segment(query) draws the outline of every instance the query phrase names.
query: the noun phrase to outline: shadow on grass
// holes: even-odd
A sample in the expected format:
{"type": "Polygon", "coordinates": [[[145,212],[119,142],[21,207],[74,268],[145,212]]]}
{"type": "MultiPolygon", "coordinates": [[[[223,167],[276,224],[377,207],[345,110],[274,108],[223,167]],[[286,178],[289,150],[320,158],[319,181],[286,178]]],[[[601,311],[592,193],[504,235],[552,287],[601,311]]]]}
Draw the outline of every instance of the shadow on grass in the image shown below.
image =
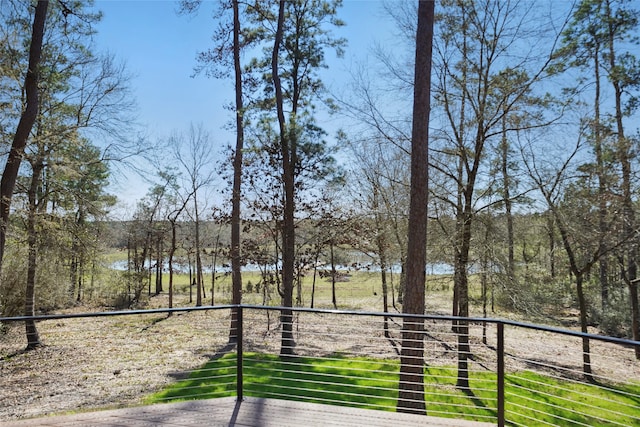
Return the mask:
{"type": "Polygon", "coordinates": [[[318,358],[290,356],[284,357],[256,353],[245,356],[245,394],[257,397],[274,397],[311,403],[327,403],[345,406],[360,407],[393,410],[397,396],[397,363],[365,359],[348,358],[339,354],[334,354],[327,357],[318,358]]]}
{"type": "Polygon", "coordinates": [[[145,332],[157,324],[165,320],[167,320],[171,317],[169,316],[161,316],[163,317],[158,317],[153,319],[144,327],[139,331],[141,332],[145,332]]]}
{"type": "Polygon", "coordinates": [[[169,376],[177,381],[164,389],[145,398],[144,402],[148,404],[172,401],[196,400],[223,397],[234,396],[236,392],[236,362],[235,344],[227,344],[211,355],[209,360],[203,367],[193,371],[183,371],[170,373],[169,376]]]}
{"type": "MultiPolygon", "coordinates": [[[[213,364],[218,361],[224,357],[236,353],[231,353],[236,347],[236,343],[228,343],[223,347],[211,355],[206,356],[210,359],[205,366],[197,371],[182,371],[172,372],[168,374],[168,376],[178,381],[181,381],[189,378],[196,373],[201,370],[206,370],[208,365],[213,364]]],[[[235,357],[233,360],[235,361],[235,357]]]]}
{"type": "Polygon", "coordinates": [[[467,396],[476,407],[482,410],[486,411],[494,417],[497,417],[497,409],[488,407],[484,401],[476,395],[472,389],[468,388],[463,388],[465,389],[461,389],[462,393],[467,396]]]}
{"type": "MultiPolygon", "coordinates": [[[[334,354],[324,357],[280,356],[262,353],[245,353],[243,358],[244,374],[244,394],[251,397],[272,398],[390,411],[395,411],[398,397],[399,364],[396,360],[348,357],[341,354],[334,354]]],[[[236,353],[231,353],[233,347],[227,346],[219,351],[199,370],[190,373],[187,377],[147,399],[148,403],[170,400],[200,399],[236,395],[236,353]]],[[[443,375],[437,371],[433,377],[428,368],[425,374],[425,388],[430,398],[428,402],[428,412],[445,416],[469,418],[495,416],[495,410],[488,407],[482,399],[471,391],[467,394],[458,391],[443,393],[441,387],[451,388],[448,384],[434,384],[428,382],[443,375]]],[[[181,373],[173,378],[183,378],[185,374],[181,373]]]]}
{"type": "MultiPolygon", "coordinates": [[[[348,357],[342,354],[333,354],[323,357],[280,356],[266,353],[245,353],[243,358],[244,394],[252,397],[281,399],[392,411],[396,411],[399,365],[398,360],[348,357]]],[[[570,424],[593,425],[638,425],[637,409],[640,404],[640,385],[596,387],[590,384],[557,379],[532,371],[506,375],[505,382],[510,425],[570,424]]],[[[427,412],[431,415],[482,421],[497,418],[497,408],[493,405],[496,395],[496,375],[490,372],[477,372],[470,378],[471,388],[463,390],[455,388],[455,367],[439,366],[427,366],[424,377],[427,412]]],[[[180,381],[148,399],[148,403],[170,400],[186,400],[228,396],[236,396],[236,355],[233,345],[227,345],[216,352],[202,368],[190,373],[173,374],[180,381]]]]}
{"type": "Polygon", "coordinates": [[[519,373],[507,375],[505,383],[509,397],[507,404],[510,409],[512,422],[530,424],[532,420],[532,414],[536,414],[534,419],[538,424],[587,425],[609,426],[618,425],[640,425],[640,418],[637,413],[640,405],[640,386],[597,385],[587,381],[569,381],[547,377],[542,374],[529,371],[524,371],[519,373]]]}
{"type": "Polygon", "coordinates": [[[640,409],[640,382],[636,385],[625,385],[608,383],[595,379],[589,383],[611,393],[612,393],[622,399],[624,399],[634,403],[640,409]]]}

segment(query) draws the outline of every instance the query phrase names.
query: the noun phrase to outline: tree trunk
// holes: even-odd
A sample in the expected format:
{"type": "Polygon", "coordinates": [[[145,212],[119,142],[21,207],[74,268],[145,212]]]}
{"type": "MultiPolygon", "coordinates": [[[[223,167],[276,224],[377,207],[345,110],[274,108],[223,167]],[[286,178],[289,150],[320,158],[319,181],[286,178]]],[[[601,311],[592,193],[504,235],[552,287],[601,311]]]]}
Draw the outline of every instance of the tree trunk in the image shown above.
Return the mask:
{"type": "MultiPolygon", "coordinates": [[[[576,285],[578,301],[579,305],[580,317],[581,332],[588,333],[587,305],[583,289],[583,272],[576,272],[576,285]]],[[[590,340],[587,338],[583,338],[582,341],[583,365],[583,370],[585,377],[588,381],[593,382],[594,378],[592,374],[592,370],[590,356],[590,340]]]]}
{"type": "MultiPolygon", "coordinates": [[[[176,248],[177,241],[176,230],[176,224],[174,219],[171,223],[171,229],[172,235],[171,240],[171,244],[168,255],[169,281],[169,308],[173,308],[173,295],[174,291],[173,278],[174,274],[173,265],[173,259],[176,248]]],[[[169,312],[169,317],[171,314],[169,312]]]]}
{"type": "Polygon", "coordinates": [[[505,213],[507,224],[507,248],[508,252],[507,273],[508,284],[511,286],[515,283],[515,268],[514,245],[514,231],[513,226],[512,203],[510,193],[510,179],[508,165],[508,150],[509,146],[506,133],[507,125],[507,115],[505,111],[502,122],[501,159],[501,171],[503,183],[503,197],[505,208],[505,213]]]}
{"type": "MultiPolygon", "coordinates": [[[[211,306],[215,305],[215,284],[217,271],[216,267],[217,263],[217,258],[219,250],[220,233],[218,233],[215,244],[214,249],[212,252],[211,280],[211,306]]],[[[233,317],[233,311],[232,313],[232,319],[233,317]]],[[[231,332],[230,335],[231,338],[231,332]]],[[[232,296],[233,299],[233,294],[232,296]]],[[[233,293],[233,289],[232,292],[233,293]]]]}
{"type": "Polygon", "coordinates": [[[196,306],[198,307],[202,306],[203,301],[202,282],[202,267],[200,241],[200,226],[199,219],[198,204],[196,194],[194,191],[195,222],[195,259],[196,267],[195,272],[196,294],[196,306]]]}
{"type": "MultiPolygon", "coordinates": [[[[280,0],[277,28],[272,55],[272,75],[274,86],[280,136],[280,146],[282,157],[282,177],[284,189],[284,208],[282,226],[282,285],[281,294],[283,307],[293,307],[295,243],[295,223],[294,219],[295,207],[294,195],[295,191],[294,171],[295,165],[295,143],[292,138],[293,132],[288,132],[284,114],[284,102],[279,71],[279,54],[283,36],[284,26],[284,16],[286,1],[280,0]]],[[[281,313],[282,336],[281,341],[281,355],[293,355],[294,342],[293,337],[293,321],[292,310],[283,309],[281,313]]]]}
{"type": "Polygon", "coordinates": [[[152,292],[151,290],[152,278],[153,258],[152,235],[151,229],[147,234],[146,251],[148,264],[147,273],[148,296],[150,297],[152,292]]]}
{"type": "MultiPolygon", "coordinates": [[[[454,286],[458,288],[457,309],[457,316],[464,317],[469,317],[468,279],[467,268],[469,260],[469,254],[471,238],[471,212],[466,212],[472,209],[468,203],[466,210],[459,221],[458,240],[458,245],[457,252],[454,264],[454,286]]],[[[468,322],[463,320],[458,320],[454,322],[453,332],[457,335],[458,345],[458,371],[456,384],[458,388],[465,389],[469,389],[468,366],[468,360],[470,351],[468,331],[468,322]]]]}
{"type": "MultiPolygon", "coordinates": [[[[378,252],[380,269],[381,271],[381,279],[383,303],[383,312],[388,313],[388,295],[387,272],[388,263],[387,258],[387,244],[382,219],[379,213],[378,192],[378,187],[374,182],[373,187],[373,199],[372,208],[375,213],[376,229],[376,245],[378,252]]],[[[389,338],[388,323],[388,318],[384,317],[384,331],[385,337],[389,338]]]]}
{"type": "MultiPolygon", "coordinates": [[[[411,183],[407,253],[407,278],[403,309],[404,313],[423,315],[425,308],[426,229],[428,217],[427,213],[428,193],[428,162],[430,98],[432,47],[434,15],[434,1],[421,0],[418,7],[418,24],[416,36],[416,42],[411,160],[411,183]]],[[[424,391],[424,318],[411,319],[405,318],[403,322],[401,361],[397,411],[426,414],[424,391]]]]}
{"type": "MultiPolygon", "coordinates": [[[[241,220],[240,211],[242,168],[244,137],[243,113],[244,115],[242,81],[242,70],[240,60],[240,35],[239,4],[238,0],[232,0],[234,21],[233,26],[233,45],[235,88],[236,118],[236,145],[233,163],[234,174],[233,179],[231,223],[231,245],[230,250],[232,277],[232,304],[241,304],[242,291],[240,240],[240,224],[241,220]]],[[[237,328],[237,311],[232,309],[229,337],[229,343],[237,342],[236,332],[237,328]]]]}
{"type": "MultiPolygon", "coordinates": [[[[633,339],[640,342],[640,312],[638,307],[636,282],[637,276],[637,259],[638,255],[636,229],[633,196],[633,192],[631,187],[632,175],[631,164],[632,150],[630,142],[624,135],[624,129],[622,123],[621,101],[619,99],[621,96],[621,90],[616,85],[616,117],[619,149],[622,174],[623,208],[623,228],[624,238],[627,243],[627,262],[626,275],[631,299],[632,319],[631,319],[633,339]],[[635,301],[633,296],[635,293],[635,301]]],[[[640,349],[636,346],[636,356],[640,361],[640,349]]]]}
{"type": "Polygon", "coordinates": [[[79,249],[77,243],[76,238],[74,238],[74,242],[72,246],[72,252],[70,266],[70,274],[69,297],[73,298],[75,291],[75,286],[77,282],[78,272],[78,264],[79,262],[77,254],[79,249]]]}
{"type": "MultiPolygon", "coordinates": [[[[487,318],[488,279],[489,259],[489,248],[490,228],[487,224],[485,228],[485,237],[484,235],[485,247],[480,256],[481,270],[480,276],[481,284],[481,292],[482,306],[483,318],[487,318]]],[[[487,345],[487,324],[485,321],[482,326],[482,340],[483,344],[487,345]]]]}
{"type": "Polygon", "coordinates": [[[84,275],[85,271],[84,266],[84,256],[81,255],[80,259],[79,268],[79,272],[77,286],[77,293],[76,302],[81,302],[83,290],[84,275]]]}
{"type": "MultiPolygon", "coordinates": [[[[552,204],[549,194],[544,194],[547,201],[551,208],[560,232],[564,248],[569,262],[570,272],[575,278],[576,282],[576,289],[579,307],[579,311],[581,330],[584,334],[588,332],[587,303],[583,289],[584,273],[589,270],[592,265],[597,261],[597,258],[592,260],[583,267],[579,269],[576,259],[569,237],[568,231],[563,221],[560,220],[559,215],[552,204]]],[[[592,373],[590,358],[590,344],[588,338],[583,338],[582,342],[583,352],[583,372],[587,380],[592,381],[594,380],[592,373]]]]}
{"type": "Polygon", "coordinates": [[[319,244],[316,248],[314,260],[313,275],[312,284],[311,299],[310,308],[314,309],[315,293],[317,274],[317,268],[320,251],[319,248],[319,244]]]}
{"type": "Polygon", "coordinates": [[[82,245],[79,233],[84,229],[86,221],[86,213],[84,208],[78,208],[76,224],[77,228],[77,233],[73,238],[72,250],[73,254],[72,268],[72,282],[70,286],[70,296],[73,297],[75,287],[77,284],[77,294],[76,301],[81,302],[81,296],[84,270],[85,254],[85,250],[82,245]]]}
{"type": "MultiPolygon", "coordinates": [[[[458,158],[457,169],[457,178],[456,213],[455,236],[455,246],[457,247],[454,262],[454,279],[452,305],[452,316],[456,317],[459,316],[460,296],[460,288],[463,282],[462,275],[466,275],[466,270],[464,273],[460,271],[459,262],[459,255],[461,243],[461,237],[460,237],[462,228],[461,219],[464,208],[462,195],[464,190],[461,184],[463,180],[463,160],[461,156],[458,158]]],[[[453,325],[453,331],[456,331],[455,327],[456,323],[454,320],[453,325]]],[[[466,265],[463,267],[466,269],[466,265]]]]}
{"type": "MultiPolygon", "coordinates": [[[[619,158],[621,164],[622,174],[623,209],[623,228],[624,238],[627,243],[627,278],[631,299],[632,318],[631,320],[633,339],[640,342],[640,314],[638,305],[636,281],[637,275],[637,261],[638,251],[636,242],[635,217],[631,185],[632,175],[631,167],[632,149],[630,140],[626,138],[623,122],[624,113],[622,96],[624,92],[622,80],[624,76],[624,61],[618,61],[615,43],[616,37],[620,37],[619,28],[618,16],[613,16],[615,12],[611,10],[610,1],[604,1],[607,22],[608,40],[609,51],[607,57],[609,64],[610,79],[614,89],[615,99],[615,119],[619,158]]],[[[640,361],[640,349],[636,346],[636,356],[640,361]]]]}
{"type": "Polygon", "coordinates": [[[301,263],[296,263],[295,273],[296,279],[295,277],[296,291],[296,305],[298,306],[302,306],[303,304],[302,291],[302,267],[301,263]]]}
{"type": "MultiPolygon", "coordinates": [[[[594,72],[594,121],[593,125],[594,145],[594,150],[596,158],[596,172],[598,180],[598,249],[600,253],[604,253],[606,246],[605,240],[608,232],[608,228],[606,220],[607,202],[606,193],[607,189],[606,180],[606,171],[603,153],[604,136],[602,130],[600,115],[600,94],[601,90],[600,71],[600,45],[597,39],[594,42],[594,64],[593,68],[594,72]]],[[[609,296],[608,273],[608,266],[607,259],[604,255],[599,262],[599,277],[601,292],[601,308],[603,315],[607,309],[609,296]]]]}
{"type": "MultiPolygon", "coordinates": [[[[37,261],[37,232],[36,228],[37,222],[37,202],[38,192],[41,182],[41,176],[44,166],[42,161],[38,160],[32,166],[32,172],[31,183],[28,192],[28,207],[27,230],[28,252],[28,261],[25,297],[25,316],[35,316],[35,296],[37,261]]],[[[33,349],[41,345],[38,331],[34,320],[27,320],[25,323],[26,328],[27,350],[33,349]]]]}
{"type": "Polygon", "coordinates": [[[26,106],[22,114],[16,130],[2,176],[0,180],[0,276],[1,276],[10,212],[11,202],[23,154],[32,128],[38,115],[39,105],[39,94],[38,90],[39,70],[46,19],[49,1],[39,0],[35,9],[29,53],[29,62],[25,80],[24,89],[26,93],[26,106]]]}
{"type": "MultiPolygon", "coordinates": [[[[633,339],[636,341],[640,341],[640,310],[638,292],[638,286],[637,288],[638,279],[634,280],[635,281],[630,281],[628,286],[629,290],[632,315],[632,327],[633,339]]],[[[635,346],[635,353],[636,359],[640,360],[640,346],[635,346]]]]}
{"type": "Polygon", "coordinates": [[[336,274],[337,274],[335,266],[334,254],[334,250],[333,239],[330,242],[330,257],[331,271],[332,293],[332,302],[334,309],[337,309],[336,286],[336,274]]]}
{"type": "Polygon", "coordinates": [[[547,233],[549,240],[549,265],[551,278],[556,278],[555,255],[555,235],[554,218],[552,212],[547,212],[546,219],[547,233]]]}
{"type": "Polygon", "coordinates": [[[195,282],[193,278],[193,271],[191,257],[189,253],[188,252],[187,258],[188,256],[189,272],[189,303],[193,303],[193,289],[195,282]]]}
{"type": "MultiPolygon", "coordinates": [[[[387,314],[389,310],[388,297],[387,268],[386,245],[384,235],[380,233],[380,229],[376,238],[378,249],[380,262],[381,276],[381,281],[383,304],[383,312],[387,314]]],[[[389,327],[388,328],[389,318],[384,316],[384,323],[383,325],[384,335],[386,338],[390,338],[389,327]]]]}
{"type": "Polygon", "coordinates": [[[162,237],[160,233],[158,232],[156,243],[156,270],[155,291],[155,295],[158,295],[163,292],[162,280],[163,262],[163,254],[162,237]]]}

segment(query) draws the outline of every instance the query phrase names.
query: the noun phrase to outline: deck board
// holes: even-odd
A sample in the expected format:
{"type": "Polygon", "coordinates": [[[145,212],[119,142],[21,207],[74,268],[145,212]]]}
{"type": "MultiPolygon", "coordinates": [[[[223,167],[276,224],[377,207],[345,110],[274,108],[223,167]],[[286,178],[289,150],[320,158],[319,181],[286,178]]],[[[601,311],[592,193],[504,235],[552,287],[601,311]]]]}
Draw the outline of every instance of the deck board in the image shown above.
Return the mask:
{"type": "Polygon", "coordinates": [[[224,398],[154,405],[40,418],[8,422],[0,422],[0,427],[52,427],[73,426],[148,427],[161,425],[170,426],[226,426],[251,427],[255,426],[274,427],[323,427],[328,426],[407,427],[411,426],[440,427],[487,427],[495,424],[408,414],[325,405],[275,399],[248,398],[238,403],[234,397],[224,398]]]}

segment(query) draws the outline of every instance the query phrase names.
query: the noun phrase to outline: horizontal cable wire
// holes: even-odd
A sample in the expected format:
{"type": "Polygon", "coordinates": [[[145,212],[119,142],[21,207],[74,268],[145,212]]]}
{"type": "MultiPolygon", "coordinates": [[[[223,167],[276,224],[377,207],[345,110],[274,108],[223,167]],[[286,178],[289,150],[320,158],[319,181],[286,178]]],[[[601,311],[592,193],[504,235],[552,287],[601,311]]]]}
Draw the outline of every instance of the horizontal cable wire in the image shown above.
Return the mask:
{"type": "MultiPolygon", "coordinates": [[[[568,388],[542,382],[515,375],[512,375],[520,380],[532,383],[557,390],[567,392],[572,392],[584,397],[602,400],[606,402],[630,408],[635,408],[635,406],[624,402],[614,401],[610,399],[604,398],[598,395],[590,393],[578,393],[573,390],[568,388]]],[[[557,395],[540,391],[537,389],[521,387],[521,388],[533,391],[547,396],[552,397],[565,401],[574,405],[593,406],[593,400],[588,400],[584,402],[577,402],[567,398],[557,395]]],[[[628,415],[626,414],[605,408],[602,408],[602,410],[618,415],[628,415]]],[[[620,394],[624,394],[630,397],[640,397],[640,396],[633,394],[624,392],[620,392],[620,394]]],[[[580,383],[579,381],[575,381],[576,384],[590,385],[586,383],[580,383]]],[[[631,417],[640,421],[640,417],[631,417]]],[[[600,386],[601,389],[608,388],[605,386],[600,386]]]]}
{"type": "MultiPolygon", "coordinates": [[[[614,424],[624,426],[627,424],[621,424],[617,422],[593,415],[582,412],[574,409],[540,401],[535,399],[512,393],[508,393],[511,395],[527,401],[535,402],[544,406],[549,407],[556,409],[561,409],[584,417],[584,418],[602,421],[609,424],[614,424]]],[[[580,422],[573,420],[567,419],[558,415],[549,412],[537,411],[551,416],[555,418],[559,418],[564,420],[568,420],[574,423],[578,423],[580,422]]],[[[585,425],[593,425],[591,424],[584,424],[580,423],[580,424],[585,425]]],[[[536,411],[530,408],[528,409],[536,411]]],[[[513,404],[517,406],[517,404],[513,404]]]]}
{"type": "MultiPolygon", "coordinates": [[[[522,413],[509,410],[505,409],[505,414],[511,414],[515,416],[527,419],[534,422],[534,425],[544,424],[549,426],[560,427],[559,425],[545,421],[541,419],[530,416],[522,413]]],[[[510,424],[518,426],[529,427],[531,424],[519,424],[512,419],[514,418],[508,418],[510,424]]],[[[514,404],[514,406],[520,406],[515,404],[514,404]]],[[[520,408],[525,408],[524,406],[520,408]]]]}
{"type": "MultiPolygon", "coordinates": [[[[509,355],[510,358],[514,360],[533,365],[538,366],[542,368],[548,368],[549,370],[566,372],[572,374],[577,377],[581,377],[585,375],[583,369],[576,367],[575,369],[554,365],[550,363],[543,363],[539,361],[517,356],[509,355]]],[[[562,377],[556,377],[566,380],[570,380],[570,378],[562,377]]],[[[593,373],[590,375],[595,378],[599,376],[593,373]]],[[[606,376],[601,378],[606,379],[606,376]]]]}
{"type": "MultiPolygon", "coordinates": [[[[350,406],[364,408],[370,408],[389,411],[390,406],[369,403],[353,402],[349,402],[347,405],[344,400],[329,399],[325,398],[314,397],[312,398],[301,398],[300,401],[309,401],[318,402],[342,406],[350,406]]],[[[268,391],[270,392],[261,392],[261,395],[284,399],[287,400],[291,400],[291,396],[292,395],[268,391]]]]}
{"type": "MultiPolygon", "coordinates": [[[[434,409],[430,409],[427,405],[427,414],[431,416],[442,416],[455,419],[460,417],[460,412],[454,412],[434,409]]],[[[495,420],[496,418],[495,416],[478,414],[473,414],[469,417],[476,419],[495,420]]]]}
{"type": "MultiPolygon", "coordinates": [[[[564,426],[568,423],[579,425],[587,427],[593,427],[593,424],[587,424],[551,413],[529,407],[525,406],[519,404],[514,402],[510,402],[510,405],[518,407],[533,412],[550,416],[556,419],[562,420],[564,423],[560,425],[564,426]]],[[[519,417],[523,415],[522,413],[518,413],[519,417]]],[[[535,419],[539,422],[542,421],[539,419],[535,419]]],[[[517,397],[523,398],[521,395],[517,397]]],[[[526,400],[532,400],[531,398],[526,400]]],[[[554,423],[550,425],[555,425],[554,423]]]]}
{"type": "MultiPolygon", "coordinates": [[[[636,398],[640,397],[640,394],[631,393],[613,388],[605,384],[600,384],[597,386],[586,382],[571,378],[564,377],[560,375],[554,375],[546,372],[544,373],[540,373],[550,378],[568,383],[579,385],[586,385],[613,392],[619,395],[623,395],[632,398],[636,398]]],[[[605,398],[595,394],[587,393],[579,393],[572,389],[556,385],[545,383],[519,376],[517,376],[518,379],[529,382],[549,388],[552,388],[560,391],[571,392],[590,398],[594,398],[619,405],[635,408],[633,405],[605,398]]],[[[584,375],[583,371],[578,371],[580,375],[584,375]]],[[[605,377],[602,377],[603,380],[609,380],[605,377]]],[[[564,399],[558,396],[557,399],[564,399]]],[[[553,367],[553,365],[548,365],[548,367],[553,367]]]]}
{"type": "MultiPolygon", "coordinates": [[[[458,417],[466,409],[479,407],[456,399],[468,399],[455,384],[460,377],[457,362],[467,362],[464,371],[472,392],[486,394],[476,398],[487,406],[481,410],[497,412],[497,379],[483,376],[495,374],[498,366],[496,328],[490,319],[486,320],[487,344],[482,343],[482,322],[431,319],[414,322],[420,331],[402,329],[410,323],[405,315],[357,313],[317,312],[293,309],[292,338],[291,347],[282,346],[282,327],[279,309],[243,306],[244,379],[246,392],[275,397],[390,410],[396,403],[401,364],[398,352],[403,343],[421,348],[422,356],[405,356],[404,360],[422,363],[426,370],[422,382],[408,384],[429,387],[424,393],[428,413],[458,417]],[[373,370],[360,367],[361,363],[375,363],[373,370]],[[376,399],[376,403],[355,402],[355,399],[376,399]],[[253,380],[253,368],[264,374],[253,380]],[[266,381],[271,389],[264,390],[262,381],[266,381]],[[354,366],[349,366],[349,358],[356,358],[354,366]],[[293,354],[274,359],[283,352],[293,354]],[[335,385],[338,390],[322,390],[335,385]],[[304,393],[314,393],[320,396],[309,396],[304,393]],[[359,381],[370,381],[365,386],[359,381]]],[[[532,325],[524,325],[537,344],[534,355],[528,347],[516,347],[509,332],[522,327],[514,322],[503,322],[505,333],[507,384],[505,413],[508,425],[518,425],[517,419],[526,419],[531,424],[557,425],[549,420],[557,420],[558,424],[590,425],[553,412],[561,410],[597,424],[625,425],[625,419],[637,426],[640,417],[624,413],[622,409],[635,410],[633,402],[619,401],[587,391],[576,392],[570,385],[592,385],[576,378],[583,378],[580,342],[571,342],[579,351],[558,354],[554,346],[545,344],[545,340],[558,339],[560,332],[547,330],[537,333],[532,325]],[[519,371],[532,372],[561,382],[549,385],[541,379],[518,376],[519,371]],[[582,412],[580,408],[593,407],[596,401],[610,404],[614,408],[600,407],[596,416],[582,412]],[[518,390],[535,393],[544,399],[519,395],[518,390]],[[508,384],[510,376],[525,384],[508,384]],[[565,396],[569,391],[580,400],[565,396]],[[529,407],[521,402],[536,403],[529,407]],[[575,366],[562,366],[561,361],[575,366]]],[[[193,355],[188,369],[167,369],[167,376],[177,372],[181,379],[171,381],[183,390],[193,392],[188,398],[235,394],[236,367],[235,354],[229,351],[228,338],[239,333],[229,329],[232,306],[178,311],[178,316],[193,315],[193,329],[180,348],[171,350],[169,357],[178,360],[183,351],[193,355]],[[215,390],[198,393],[199,389],[215,385],[215,390]]],[[[106,343],[118,352],[118,361],[114,366],[129,373],[139,370],[142,374],[134,382],[145,382],[144,371],[150,360],[137,360],[137,348],[141,345],[150,345],[162,352],[162,333],[172,334],[172,316],[160,318],[136,311],[125,322],[101,313],[92,318],[102,317],[101,323],[95,323],[94,336],[87,339],[79,338],[77,345],[63,335],[68,331],[85,327],[92,320],[76,315],[69,317],[53,316],[38,322],[45,345],[63,351],[106,343]],[[148,335],[149,329],[158,335],[148,335]]],[[[592,386],[635,400],[639,394],[602,383],[613,382],[620,385],[630,385],[624,372],[613,370],[620,365],[620,360],[609,353],[608,348],[620,348],[620,344],[611,341],[604,343],[593,337],[594,345],[590,351],[592,375],[601,384],[592,386]]],[[[114,376],[113,366],[87,359],[86,364],[76,369],[92,377],[114,376]]],[[[471,411],[465,416],[475,419],[496,419],[494,415],[476,414],[471,411]]],[[[160,396],[156,400],[174,400],[182,397],[160,396]]],[[[0,336],[0,356],[6,351],[0,336]]],[[[167,314],[155,309],[149,313],[167,314]]]]}
{"type": "MultiPolygon", "coordinates": [[[[271,384],[270,383],[270,387],[276,389],[288,390],[313,392],[317,392],[320,390],[308,388],[292,386],[271,384]]],[[[344,396],[359,397],[363,397],[368,398],[372,397],[371,395],[358,393],[342,393],[339,391],[325,390],[321,390],[322,394],[344,396]]],[[[313,400],[317,397],[312,396],[293,394],[294,396],[313,400]]],[[[381,396],[383,397],[376,396],[383,400],[398,400],[395,398],[381,396]]],[[[260,394],[265,394],[271,393],[270,391],[259,391],[260,394]]],[[[248,383],[247,386],[249,386],[257,383],[248,383]]],[[[251,391],[251,387],[247,387],[247,391],[251,391]]],[[[272,379],[279,379],[274,377],[266,377],[272,379]]],[[[292,394],[287,394],[290,400],[292,394]]],[[[258,392],[257,389],[253,391],[258,392]]]]}
{"type": "MultiPolygon", "coordinates": [[[[350,376],[342,374],[319,372],[314,372],[269,368],[256,368],[262,371],[266,371],[286,373],[298,374],[313,375],[322,377],[339,378],[359,380],[366,380],[366,377],[356,376],[350,376]]],[[[344,370],[359,372],[366,372],[379,373],[389,375],[393,375],[397,377],[399,373],[391,373],[387,371],[372,370],[368,370],[356,368],[348,368],[340,367],[322,366],[322,369],[330,369],[334,368],[344,370]]],[[[398,383],[398,379],[387,379],[381,378],[377,381],[384,382],[398,383]]],[[[254,368],[250,366],[252,362],[256,361],[256,359],[249,360],[245,361],[246,366],[245,369],[251,369],[254,368]]],[[[312,366],[314,365],[296,364],[298,366],[312,366]]]]}
{"type": "MultiPolygon", "coordinates": [[[[211,391],[203,393],[191,394],[189,396],[190,399],[193,400],[200,398],[210,398],[214,396],[219,396],[224,397],[228,396],[230,392],[222,390],[220,391],[211,391]]],[[[182,396],[169,396],[165,397],[158,397],[157,400],[159,401],[163,401],[167,402],[177,400],[182,400],[186,399],[182,396]]],[[[223,383],[220,385],[235,385],[235,381],[230,383],[223,383]]],[[[194,390],[199,387],[185,387],[185,389],[189,389],[194,390]]]]}
{"type": "MultiPolygon", "coordinates": [[[[626,424],[621,424],[611,420],[594,415],[588,414],[575,409],[575,406],[582,406],[593,407],[588,403],[577,402],[548,393],[542,392],[538,390],[514,385],[512,385],[513,387],[528,391],[533,391],[538,394],[549,397],[554,397],[558,399],[568,401],[572,406],[563,406],[557,405],[520,395],[513,393],[508,393],[513,396],[517,396],[521,399],[539,403],[544,406],[551,407],[555,409],[563,409],[569,412],[584,416],[585,418],[589,418],[613,424],[624,426],[626,424]]],[[[601,410],[616,414],[620,414],[613,411],[609,411],[603,408],[598,408],[601,410]]],[[[627,416],[627,414],[621,414],[621,415],[627,416]]]]}

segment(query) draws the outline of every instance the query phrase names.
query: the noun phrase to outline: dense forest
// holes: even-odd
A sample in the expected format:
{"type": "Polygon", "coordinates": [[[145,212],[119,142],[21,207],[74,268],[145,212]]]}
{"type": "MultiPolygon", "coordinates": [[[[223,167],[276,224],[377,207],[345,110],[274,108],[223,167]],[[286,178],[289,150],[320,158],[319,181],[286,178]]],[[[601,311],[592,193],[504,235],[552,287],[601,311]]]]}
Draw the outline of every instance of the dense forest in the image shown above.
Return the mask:
{"type": "MultiPolygon", "coordinates": [[[[90,1],[0,1],[0,139],[3,169],[1,186],[0,316],[41,313],[97,300],[106,306],[141,305],[150,294],[173,293],[173,274],[192,273],[196,305],[206,304],[205,274],[217,268],[229,278],[230,302],[242,303],[242,272],[249,268],[262,274],[261,286],[271,286],[275,297],[269,303],[289,308],[302,302],[295,292],[302,277],[320,270],[334,278],[346,269],[377,271],[385,310],[404,302],[410,224],[412,131],[418,2],[378,3],[397,29],[394,48],[375,47],[369,65],[354,70],[347,90],[334,94],[324,86],[328,55],[347,55],[350,40],[336,36],[337,29],[350,25],[341,18],[341,0],[312,0],[208,3],[192,0],[176,2],[179,14],[211,13],[212,46],[194,57],[194,72],[234,83],[234,100],[211,97],[211,103],[227,104],[236,141],[221,152],[206,127],[192,124],[158,142],[146,139],[135,120],[134,79],[115,56],[96,50],[92,36],[101,15],[90,1]],[[117,198],[108,192],[109,183],[123,174],[143,173],[153,184],[126,219],[112,217],[117,198]],[[338,130],[322,128],[318,116],[334,114],[346,125],[338,130]]],[[[534,319],[571,311],[583,331],[593,325],[604,333],[640,340],[638,292],[639,127],[640,64],[637,59],[640,9],[628,0],[584,0],[576,2],[486,0],[482,1],[444,0],[436,3],[431,66],[426,263],[450,268],[450,314],[467,316],[474,301],[469,288],[480,289],[485,315],[517,312],[534,319]]],[[[292,338],[283,329],[283,346],[292,338]]],[[[31,334],[30,344],[37,345],[37,334],[31,334]]]]}

